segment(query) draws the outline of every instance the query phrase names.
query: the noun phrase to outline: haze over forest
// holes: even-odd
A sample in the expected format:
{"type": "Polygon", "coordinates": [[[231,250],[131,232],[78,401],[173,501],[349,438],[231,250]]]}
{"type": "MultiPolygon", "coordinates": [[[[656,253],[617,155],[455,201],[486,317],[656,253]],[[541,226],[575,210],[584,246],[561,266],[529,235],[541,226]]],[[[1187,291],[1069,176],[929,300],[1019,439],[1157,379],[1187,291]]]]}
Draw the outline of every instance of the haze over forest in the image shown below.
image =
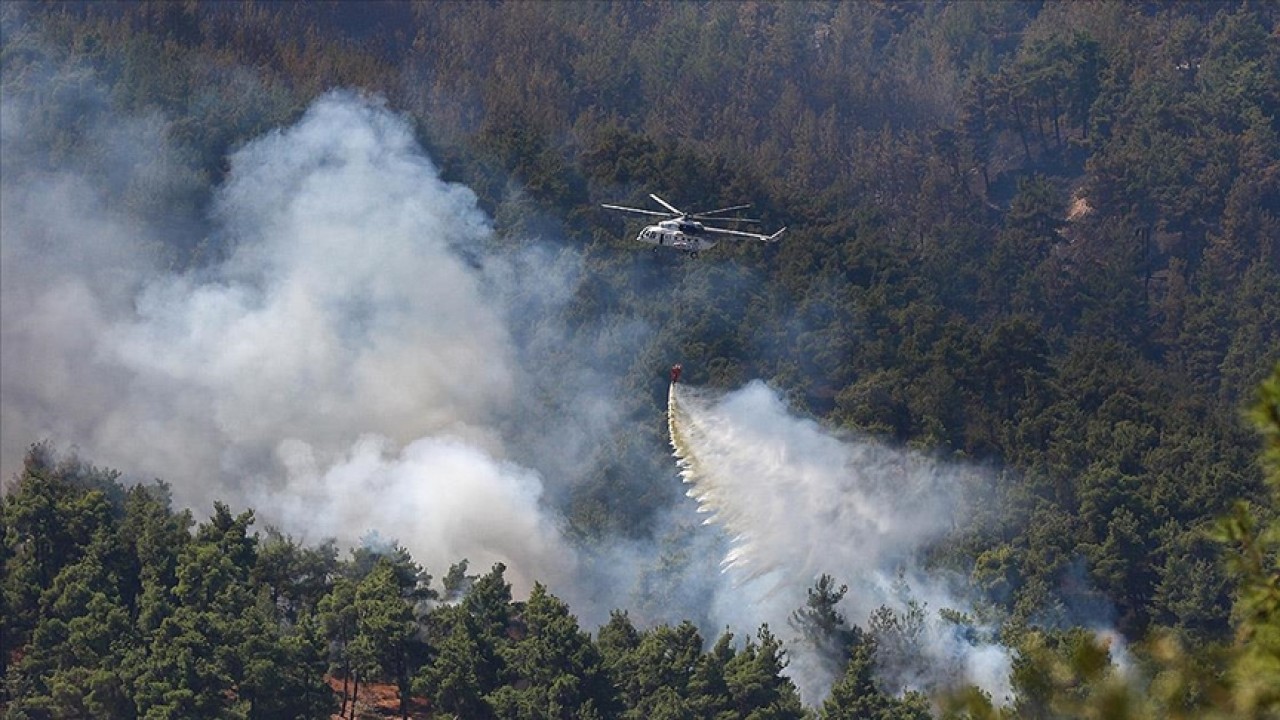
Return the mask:
{"type": "Polygon", "coordinates": [[[1119,717],[1276,717],[1280,710],[1280,567],[1276,557],[1280,409],[1280,11],[1269,3],[473,2],[387,3],[5,3],[0,6],[0,565],[0,700],[7,717],[376,717],[371,689],[390,686],[403,717],[1086,717],[1123,703],[1119,717]],[[749,203],[759,231],[789,228],[779,243],[727,240],[694,258],[634,241],[645,220],[600,208],[601,202],[650,208],[649,192],[693,211],[749,203]]]}

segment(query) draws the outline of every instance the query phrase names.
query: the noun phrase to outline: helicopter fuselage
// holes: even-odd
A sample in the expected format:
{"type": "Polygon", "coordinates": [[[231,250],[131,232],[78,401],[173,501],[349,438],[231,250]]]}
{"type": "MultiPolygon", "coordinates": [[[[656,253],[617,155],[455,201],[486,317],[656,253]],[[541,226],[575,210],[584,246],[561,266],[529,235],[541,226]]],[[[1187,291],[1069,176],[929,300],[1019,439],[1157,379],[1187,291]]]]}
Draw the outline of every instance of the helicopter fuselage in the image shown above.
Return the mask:
{"type": "Polygon", "coordinates": [[[700,252],[718,245],[718,238],[728,237],[749,239],[769,243],[776,242],[785,228],[769,235],[704,224],[700,220],[709,220],[717,222],[760,222],[740,217],[713,217],[750,207],[744,204],[725,207],[696,214],[683,212],[651,192],[650,197],[668,212],[605,203],[601,206],[606,209],[665,218],[655,224],[647,226],[636,236],[638,242],[651,245],[656,253],[660,247],[668,247],[685,252],[692,258],[700,252]]]}
{"type": "Polygon", "coordinates": [[[673,219],[645,227],[637,237],[637,241],[657,247],[666,247],[690,253],[696,253],[714,247],[718,241],[708,237],[702,223],[680,219],[673,219]]]}

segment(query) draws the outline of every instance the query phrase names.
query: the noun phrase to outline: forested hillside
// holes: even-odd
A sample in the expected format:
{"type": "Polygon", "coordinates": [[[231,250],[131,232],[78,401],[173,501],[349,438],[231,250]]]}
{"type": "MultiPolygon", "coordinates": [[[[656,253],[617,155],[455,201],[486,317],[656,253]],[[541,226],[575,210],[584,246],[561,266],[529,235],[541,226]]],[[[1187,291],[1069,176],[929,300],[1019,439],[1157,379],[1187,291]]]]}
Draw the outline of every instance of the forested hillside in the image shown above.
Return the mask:
{"type": "MultiPolygon", "coordinates": [[[[445,717],[772,717],[1085,716],[1122,701],[1132,717],[1276,716],[1276,407],[1280,342],[1280,11],[1271,3],[474,2],[340,3],[65,3],[0,5],[3,163],[3,597],[0,654],[5,708],[12,717],[316,717],[357,714],[361,682],[395,683],[406,713],[445,717]],[[881,597],[842,566],[772,597],[800,598],[775,625],[725,632],[728,605],[754,608],[758,596],[714,574],[729,539],[712,536],[684,494],[666,437],[667,367],[679,360],[690,385],[725,394],[761,379],[801,423],[965,468],[962,511],[889,564],[948,582],[965,607],[905,604],[850,617],[850,598],[881,597]],[[643,207],[649,192],[698,210],[749,202],[763,229],[789,228],[779,244],[725,242],[693,260],[633,243],[641,222],[600,209],[601,202],[643,207]],[[911,682],[889,672],[939,610],[958,635],[980,636],[1014,658],[1006,699],[963,683],[911,682]],[[835,665],[827,683],[806,678],[800,642],[835,665]],[[1262,464],[1246,407],[1273,446],[1262,464]]],[[[822,525],[812,508],[777,524],[822,525]]]]}

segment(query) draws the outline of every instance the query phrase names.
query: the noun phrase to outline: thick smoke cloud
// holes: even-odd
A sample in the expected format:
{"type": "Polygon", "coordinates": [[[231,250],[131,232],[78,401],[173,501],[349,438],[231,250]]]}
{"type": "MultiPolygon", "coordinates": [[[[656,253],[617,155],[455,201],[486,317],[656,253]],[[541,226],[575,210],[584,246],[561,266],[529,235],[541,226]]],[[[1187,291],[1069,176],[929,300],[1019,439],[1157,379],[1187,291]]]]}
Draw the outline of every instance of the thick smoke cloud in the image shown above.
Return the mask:
{"type": "MultiPolygon", "coordinates": [[[[812,421],[792,416],[775,392],[757,381],[722,397],[687,386],[672,386],[670,434],[690,492],[709,523],[722,527],[732,539],[717,603],[719,621],[735,628],[751,628],[765,621],[779,632],[788,627],[793,610],[805,604],[805,592],[821,574],[830,574],[850,588],[839,608],[850,621],[866,627],[871,614],[883,605],[905,619],[912,613],[912,602],[925,611],[919,627],[897,645],[882,643],[881,670],[890,689],[923,689],[962,680],[980,685],[998,701],[1008,698],[1011,660],[1004,649],[938,617],[938,609],[970,610],[967,601],[944,582],[921,571],[917,563],[920,552],[963,519],[964,489],[981,479],[976,473],[863,439],[836,437],[812,421]]],[[[791,673],[806,700],[813,703],[825,695],[840,668],[837,660],[802,642],[791,643],[791,673]]]]}
{"type": "Polygon", "coordinates": [[[105,422],[122,400],[129,375],[125,369],[104,359],[101,344],[111,323],[128,314],[146,276],[156,271],[156,259],[145,250],[155,241],[147,225],[138,221],[132,189],[145,185],[144,178],[155,178],[161,188],[170,188],[175,175],[157,118],[104,119],[104,100],[87,75],[74,73],[56,78],[56,88],[73,99],[55,98],[53,78],[35,82],[39,92],[21,93],[7,86],[0,112],[0,465],[6,479],[15,473],[28,444],[43,438],[79,444],[84,449],[96,448],[105,422]],[[79,114],[84,148],[96,150],[65,159],[61,166],[49,167],[45,122],[73,113],[79,114]],[[119,159],[126,154],[135,158],[131,164],[119,159]],[[112,152],[95,151],[109,144],[112,152]]]}
{"type": "MultiPolygon", "coordinates": [[[[3,471],[11,477],[27,444],[40,438],[75,447],[94,462],[171,481],[178,504],[207,509],[214,499],[249,502],[266,521],[314,541],[330,535],[351,543],[372,527],[399,539],[418,561],[437,571],[466,556],[478,567],[503,560],[518,590],[537,579],[553,582],[572,572],[574,557],[541,503],[543,478],[506,459],[499,427],[512,410],[520,374],[502,298],[486,288],[486,276],[508,271],[477,266],[463,251],[484,241],[493,231],[469,189],[444,182],[416,143],[408,123],[372,99],[334,92],[318,100],[295,125],[250,142],[230,157],[228,179],[215,195],[209,233],[226,258],[198,271],[167,273],[154,263],[157,229],[112,189],[132,182],[139,166],[164,167],[164,124],[156,119],[139,123],[99,112],[88,144],[111,141],[110,162],[89,158],[45,172],[23,164],[36,117],[19,103],[5,105],[3,208],[3,471]],[[132,152],[138,164],[117,161],[132,152]]],[[[549,286],[561,278],[547,271],[539,279],[549,286]]]]}
{"type": "Polygon", "coordinates": [[[541,504],[542,480],[536,473],[518,465],[499,460],[470,443],[449,436],[421,438],[398,450],[387,438],[369,435],[356,442],[345,456],[327,467],[319,464],[311,447],[296,441],[285,441],[279,449],[280,460],[287,469],[288,483],[265,492],[249,491],[250,505],[269,508],[284,526],[292,528],[370,529],[399,529],[401,542],[409,542],[416,560],[439,572],[450,562],[466,557],[478,569],[500,561],[509,565],[508,576],[526,588],[534,579],[562,586],[574,570],[574,559],[541,504]]]}
{"type": "MultiPolygon", "coordinates": [[[[217,195],[215,215],[232,255],[207,277],[168,277],[152,282],[138,300],[138,317],[113,328],[108,350],[144,382],[171,383],[206,394],[209,417],[187,417],[188,423],[210,422],[226,446],[245,447],[265,438],[297,438],[331,451],[350,443],[353,427],[405,443],[425,434],[486,421],[509,400],[513,382],[511,348],[501,317],[482,294],[478,274],[468,271],[451,246],[476,242],[490,230],[469,189],[444,183],[415,144],[406,122],[375,105],[336,93],[319,100],[295,126],[251,143],[231,157],[229,180],[217,195]]],[[[166,417],[184,416],[184,408],[165,406],[166,417]]],[[[169,403],[173,398],[146,391],[138,394],[169,403]]]]}

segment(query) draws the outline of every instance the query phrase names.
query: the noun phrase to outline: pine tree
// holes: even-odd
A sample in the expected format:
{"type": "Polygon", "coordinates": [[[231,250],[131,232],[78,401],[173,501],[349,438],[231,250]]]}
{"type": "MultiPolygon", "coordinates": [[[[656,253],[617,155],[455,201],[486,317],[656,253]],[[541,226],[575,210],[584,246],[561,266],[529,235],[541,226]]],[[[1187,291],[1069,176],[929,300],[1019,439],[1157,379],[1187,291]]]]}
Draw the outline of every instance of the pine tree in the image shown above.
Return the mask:
{"type": "Polygon", "coordinates": [[[917,693],[908,693],[900,699],[889,696],[876,684],[874,663],[876,648],[874,640],[866,637],[853,648],[843,675],[832,688],[829,696],[824,702],[819,716],[824,720],[927,720],[931,715],[927,698],[917,693]]]}

